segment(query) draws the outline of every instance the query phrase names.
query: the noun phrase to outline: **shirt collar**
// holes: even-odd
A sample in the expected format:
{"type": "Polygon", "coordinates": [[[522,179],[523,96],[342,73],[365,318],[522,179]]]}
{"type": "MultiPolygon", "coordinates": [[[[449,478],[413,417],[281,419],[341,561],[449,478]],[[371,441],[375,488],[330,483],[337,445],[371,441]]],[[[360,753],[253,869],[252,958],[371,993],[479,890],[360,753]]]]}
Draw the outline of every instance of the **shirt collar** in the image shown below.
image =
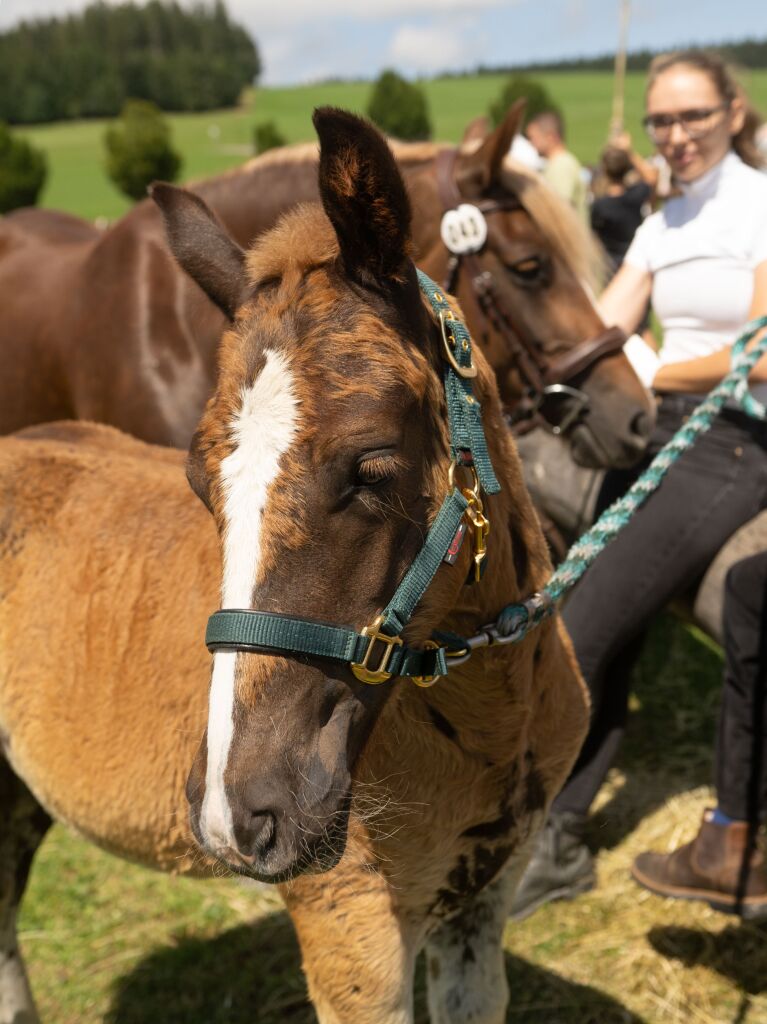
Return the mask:
{"type": "Polygon", "coordinates": [[[678,182],[678,186],[685,197],[701,200],[707,200],[715,195],[723,177],[732,172],[741,162],[740,158],[733,150],[729,150],[723,159],[698,178],[691,182],[678,182]]]}

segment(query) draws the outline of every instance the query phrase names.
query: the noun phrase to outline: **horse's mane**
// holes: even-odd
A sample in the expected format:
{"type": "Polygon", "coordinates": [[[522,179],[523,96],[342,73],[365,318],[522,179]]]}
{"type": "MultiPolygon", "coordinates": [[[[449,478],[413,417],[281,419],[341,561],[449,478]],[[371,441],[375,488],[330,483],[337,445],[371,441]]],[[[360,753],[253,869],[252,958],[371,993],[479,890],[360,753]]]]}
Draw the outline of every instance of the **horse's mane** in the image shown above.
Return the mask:
{"type": "MultiPolygon", "coordinates": [[[[605,258],[602,250],[595,238],[573,209],[552,190],[537,173],[510,157],[505,157],[502,175],[503,185],[516,195],[550,243],[580,279],[594,291],[598,290],[604,278],[605,258]]],[[[189,187],[223,181],[275,165],[317,163],[319,154],[318,142],[296,144],[271,150],[217,176],[190,183],[189,187]]],[[[446,143],[426,142],[407,142],[390,138],[388,142],[398,163],[404,167],[412,167],[435,159],[439,152],[450,146],[446,143]]],[[[477,141],[461,147],[463,151],[470,152],[478,146],[477,141]]]]}
{"type": "Polygon", "coordinates": [[[605,256],[595,237],[573,208],[547,185],[541,176],[514,159],[505,157],[501,177],[506,188],[515,193],[534,221],[579,279],[596,292],[604,281],[605,256]]]}

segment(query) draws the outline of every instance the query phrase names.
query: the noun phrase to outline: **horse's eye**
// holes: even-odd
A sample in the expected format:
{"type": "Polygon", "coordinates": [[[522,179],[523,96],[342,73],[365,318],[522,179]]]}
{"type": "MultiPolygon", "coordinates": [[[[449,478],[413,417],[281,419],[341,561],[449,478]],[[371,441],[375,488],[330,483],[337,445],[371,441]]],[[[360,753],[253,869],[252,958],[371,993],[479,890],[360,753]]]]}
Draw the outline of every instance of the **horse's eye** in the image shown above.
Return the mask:
{"type": "Polygon", "coordinates": [[[536,256],[532,256],[516,262],[509,266],[510,271],[522,280],[528,282],[536,281],[541,275],[544,267],[542,260],[536,256]]]}
{"type": "Polygon", "coordinates": [[[396,455],[389,453],[367,453],[359,459],[356,468],[356,486],[363,487],[372,487],[386,482],[394,477],[402,465],[402,461],[396,455]]]}

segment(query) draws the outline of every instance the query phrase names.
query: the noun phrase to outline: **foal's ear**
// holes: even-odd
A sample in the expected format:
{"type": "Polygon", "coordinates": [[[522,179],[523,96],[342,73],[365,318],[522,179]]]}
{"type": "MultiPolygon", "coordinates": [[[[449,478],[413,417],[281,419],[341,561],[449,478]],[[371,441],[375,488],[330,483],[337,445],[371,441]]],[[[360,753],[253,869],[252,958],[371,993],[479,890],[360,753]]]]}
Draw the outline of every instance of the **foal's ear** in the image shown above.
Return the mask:
{"type": "Polygon", "coordinates": [[[488,135],[480,147],[472,154],[459,157],[458,173],[463,177],[478,178],[481,190],[485,190],[498,181],[504,157],[508,154],[514,137],[522,127],[526,102],[526,98],[520,98],[509,109],[504,118],[495,130],[488,135]]]}
{"type": "Polygon", "coordinates": [[[231,320],[242,301],[246,286],[245,253],[230,237],[203,200],[187,190],[162,182],[156,182],[149,186],[149,193],[162,212],[171,251],[179,264],[206,293],[231,320]]]}
{"type": "Polygon", "coordinates": [[[411,209],[403,180],[390,149],[382,135],[368,122],[343,110],[323,106],[315,110],[313,120],[320,142],[319,188],[323,206],[336,232],[346,270],[366,283],[404,282],[407,278],[410,261],[410,237],[411,209]]]}
{"type": "Polygon", "coordinates": [[[213,512],[210,491],[210,482],[205,467],[205,454],[203,450],[200,430],[198,429],[192,438],[186,460],[186,474],[188,482],[192,490],[200,499],[209,511],[213,512]]]}

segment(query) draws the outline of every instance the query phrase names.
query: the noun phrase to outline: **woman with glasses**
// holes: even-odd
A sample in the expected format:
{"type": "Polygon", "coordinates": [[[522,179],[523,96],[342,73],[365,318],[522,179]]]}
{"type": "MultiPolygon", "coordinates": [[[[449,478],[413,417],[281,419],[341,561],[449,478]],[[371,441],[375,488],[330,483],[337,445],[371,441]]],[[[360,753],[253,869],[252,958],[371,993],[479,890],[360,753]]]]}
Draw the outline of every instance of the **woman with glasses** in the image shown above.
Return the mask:
{"type": "MultiPolygon", "coordinates": [[[[635,332],[649,299],[664,331],[664,345],[659,355],[635,335],[625,349],[643,382],[656,393],[658,406],[657,426],[644,464],[633,470],[608,473],[599,501],[602,508],[621,495],[700,401],[730,369],[729,348],[748,319],[767,314],[767,177],[756,170],[761,161],[753,139],[759,120],[720,58],[698,50],[660,56],[651,64],[646,95],[645,129],[672,170],[677,194],[640,226],[621,266],[599,301],[605,321],[635,332]]],[[[515,916],[523,917],[548,900],[575,896],[595,885],[593,859],[582,838],[588,811],[608,771],[623,734],[628,704],[630,671],[648,621],[672,599],[694,585],[730,535],[767,505],[767,427],[733,407],[723,410],[710,431],[685,453],[619,536],[596,560],[564,608],[564,617],[592,695],[592,727],[574,771],[556,801],[516,897],[515,916]]],[[[719,806],[705,817],[696,839],[673,854],[642,861],[634,876],[650,889],[744,911],[735,886],[748,894],[749,913],[767,912],[767,873],[751,842],[754,832],[733,816],[744,803],[743,793],[719,792],[719,806]]],[[[716,772],[732,786],[748,785],[750,748],[741,742],[735,755],[727,744],[727,755],[743,758],[742,771],[716,772]]],[[[752,394],[767,404],[767,356],[751,373],[752,394]]],[[[763,738],[755,714],[751,719],[754,742],[763,738]]],[[[756,682],[767,674],[767,664],[757,667],[756,682]]]]}

